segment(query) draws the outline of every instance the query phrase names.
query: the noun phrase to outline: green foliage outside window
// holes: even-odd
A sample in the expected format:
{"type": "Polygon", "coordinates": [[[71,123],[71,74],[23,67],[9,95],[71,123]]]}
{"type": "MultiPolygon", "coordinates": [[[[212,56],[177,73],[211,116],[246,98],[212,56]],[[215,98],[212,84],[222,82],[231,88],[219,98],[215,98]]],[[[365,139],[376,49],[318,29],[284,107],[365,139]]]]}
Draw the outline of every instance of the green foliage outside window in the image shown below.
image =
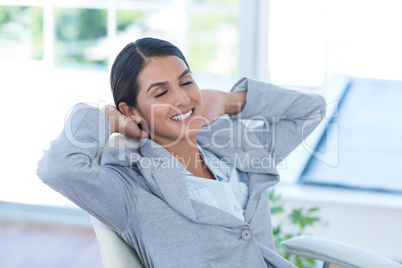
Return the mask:
{"type": "MultiPolygon", "coordinates": [[[[204,74],[215,73],[219,76],[219,73],[208,68],[212,62],[219,57],[219,41],[218,43],[219,36],[231,29],[236,30],[237,28],[237,14],[195,13],[189,13],[188,45],[188,49],[187,58],[194,73],[204,74]]],[[[232,59],[229,59],[230,69],[227,73],[227,75],[235,75],[237,71],[238,43],[237,37],[229,48],[232,59]]]]}
{"type": "MultiPolygon", "coordinates": [[[[226,77],[236,75],[238,67],[238,21],[236,13],[196,11],[189,11],[187,18],[187,33],[180,33],[180,38],[186,34],[187,47],[179,47],[184,51],[193,72],[202,75],[209,75],[226,77]]],[[[107,37],[108,33],[107,9],[65,8],[54,8],[54,60],[57,65],[94,65],[107,66],[107,59],[110,54],[107,37]]],[[[16,55],[20,58],[29,59],[43,59],[44,50],[43,29],[43,7],[0,6],[0,56],[12,57],[16,55]],[[14,31],[17,23],[20,31],[14,31]],[[27,50],[27,43],[31,46],[27,50]],[[20,53],[24,49],[24,54],[20,53]]],[[[132,41],[142,36],[154,35],[163,37],[164,33],[154,29],[149,29],[148,19],[152,18],[158,12],[147,10],[116,10],[116,25],[117,37],[133,35],[132,41]]],[[[212,11],[215,5],[226,5],[235,7],[239,0],[193,0],[193,3],[211,5],[212,11]]],[[[167,35],[175,45],[176,37],[173,29],[167,35]]]]}
{"type": "Polygon", "coordinates": [[[101,59],[89,59],[85,55],[85,50],[99,44],[100,40],[105,39],[107,35],[107,11],[102,9],[86,9],[64,8],[58,8],[55,13],[56,27],[56,63],[81,63],[101,65],[107,65],[107,58],[101,59]]]}
{"type": "Polygon", "coordinates": [[[202,3],[219,4],[236,4],[240,1],[238,0],[194,0],[195,2],[202,3]]]}
{"type": "Polygon", "coordinates": [[[302,268],[314,266],[315,260],[292,255],[286,252],[286,248],[281,243],[281,242],[294,237],[307,234],[306,228],[320,223],[322,219],[316,215],[320,207],[314,207],[308,208],[302,207],[294,209],[288,213],[286,213],[281,202],[281,196],[272,187],[268,192],[270,203],[270,210],[272,219],[277,219],[276,223],[273,227],[273,232],[275,244],[279,254],[300,268],[302,268]],[[281,220],[277,220],[280,217],[281,220]]]}
{"type": "MultiPolygon", "coordinates": [[[[0,48],[11,44],[14,49],[20,45],[25,46],[29,45],[31,48],[30,59],[38,60],[43,59],[43,13],[42,8],[38,7],[14,6],[0,6],[0,48]]],[[[17,58],[20,55],[10,55],[7,53],[6,57],[17,58]]],[[[13,53],[18,54],[18,51],[13,53]]]]}
{"type": "Polygon", "coordinates": [[[116,16],[116,20],[117,30],[119,32],[127,30],[127,28],[134,24],[140,27],[140,28],[144,27],[144,18],[146,13],[145,11],[125,10],[117,10],[116,16]]]}

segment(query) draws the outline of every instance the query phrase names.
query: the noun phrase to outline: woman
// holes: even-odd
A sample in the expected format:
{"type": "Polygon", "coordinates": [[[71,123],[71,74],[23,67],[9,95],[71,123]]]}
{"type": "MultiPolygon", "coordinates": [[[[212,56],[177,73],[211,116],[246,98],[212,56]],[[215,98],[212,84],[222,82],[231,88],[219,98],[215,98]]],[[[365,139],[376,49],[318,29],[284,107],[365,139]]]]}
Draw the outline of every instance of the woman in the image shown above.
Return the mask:
{"type": "Polygon", "coordinates": [[[304,94],[245,78],[240,80],[229,93],[212,90],[199,90],[186,61],[180,50],[166,41],[150,38],[143,38],[126,46],[117,57],[111,71],[111,83],[115,105],[105,107],[101,110],[82,104],[75,106],[66,123],[64,130],[45,153],[38,165],[38,175],[44,182],[110,227],[136,250],[142,262],[148,267],[295,267],[277,254],[273,240],[266,189],[277,183],[279,179],[276,167],[315,127],[321,119],[324,102],[321,96],[304,94]],[[142,138],[140,150],[110,150],[103,153],[100,165],[92,165],[93,159],[99,156],[110,134],[117,132],[132,137],[142,138]],[[247,128],[240,119],[257,119],[262,122],[261,127],[253,129],[247,128]]]}

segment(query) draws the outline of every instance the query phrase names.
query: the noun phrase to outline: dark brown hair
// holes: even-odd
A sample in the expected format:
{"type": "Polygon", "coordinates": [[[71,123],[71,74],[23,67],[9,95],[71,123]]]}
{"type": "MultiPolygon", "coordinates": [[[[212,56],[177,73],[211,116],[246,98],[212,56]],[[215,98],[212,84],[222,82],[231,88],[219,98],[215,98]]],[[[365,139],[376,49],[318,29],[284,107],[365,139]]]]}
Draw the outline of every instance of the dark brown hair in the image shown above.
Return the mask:
{"type": "Polygon", "coordinates": [[[175,56],[183,60],[187,67],[189,68],[188,64],[184,56],[180,50],[170,42],[154,38],[148,38],[137,39],[136,41],[128,44],[117,56],[112,66],[111,71],[110,80],[114,101],[117,108],[120,102],[124,102],[131,107],[136,107],[137,103],[137,97],[139,90],[139,85],[138,76],[139,74],[146,64],[148,58],[154,57],[175,56]]]}

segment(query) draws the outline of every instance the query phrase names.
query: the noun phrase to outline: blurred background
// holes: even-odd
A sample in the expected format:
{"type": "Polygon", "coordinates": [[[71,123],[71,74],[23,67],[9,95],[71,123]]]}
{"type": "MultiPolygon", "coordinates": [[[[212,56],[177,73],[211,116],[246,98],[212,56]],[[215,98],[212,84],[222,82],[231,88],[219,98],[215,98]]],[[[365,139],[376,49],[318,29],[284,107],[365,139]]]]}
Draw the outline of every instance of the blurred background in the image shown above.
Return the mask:
{"type": "MultiPolygon", "coordinates": [[[[2,150],[0,185],[0,220],[3,224],[0,239],[14,239],[15,226],[24,231],[28,223],[41,231],[61,229],[71,236],[86,237],[94,255],[88,254],[85,260],[94,261],[92,268],[100,264],[96,244],[93,240],[88,216],[64,198],[41,183],[35,174],[36,164],[49,143],[60,132],[69,109],[79,101],[101,106],[112,101],[109,83],[109,70],[117,53],[128,43],[142,37],[150,36],[168,40],[177,46],[184,52],[200,88],[214,88],[228,91],[238,79],[245,76],[288,87],[324,95],[329,104],[327,116],[316,133],[291,155],[282,170],[282,183],[278,188],[286,208],[302,205],[320,206],[322,218],[326,219],[328,226],[309,230],[313,234],[355,244],[402,262],[402,156],[402,126],[399,118],[402,114],[402,37],[400,30],[402,23],[402,3],[398,0],[323,0],[154,0],[150,1],[124,0],[0,0],[0,73],[2,128],[1,134],[2,150]]],[[[0,267],[25,267],[15,262],[6,263],[5,255],[12,256],[16,249],[9,245],[0,247],[0,267]]],[[[45,267],[40,256],[26,253],[38,263],[38,267],[45,267]]],[[[35,244],[28,244],[27,252],[31,252],[35,244]]],[[[58,267],[73,267],[66,264],[58,267]]]]}

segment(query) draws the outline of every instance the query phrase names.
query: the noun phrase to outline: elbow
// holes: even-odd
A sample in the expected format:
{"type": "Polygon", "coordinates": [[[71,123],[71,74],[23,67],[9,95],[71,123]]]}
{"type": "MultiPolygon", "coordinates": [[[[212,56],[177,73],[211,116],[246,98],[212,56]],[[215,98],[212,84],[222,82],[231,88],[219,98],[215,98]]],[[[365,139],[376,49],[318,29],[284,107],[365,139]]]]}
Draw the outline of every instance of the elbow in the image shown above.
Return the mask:
{"type": "Polygon", "coordinates": [[[54,159],[54,158],[50,157],[45,153],[44,157],[39,161],[37,165],[36,174],[42,182],[49,185],[63,177],[63,169],[61,169],[59,162],[54,159]]]}
{"type": "Polygon", "coordinates": [[[312,96],[314,96],[314,103],[315,103],[314,107],[316,107],[316,110],[320,110],[321,112],[325,112],[326,102],[325,98],[321,95],[316,94],[312,96]]]}
{"type": "Polygon", "coordinates": [[[315,117],[319,118],[319,121],[321,121],[325,118],[326,110],[326,106],[327,104],[325,98],[322,96],[317,94],[313,94],[315,95],[312,95],[312,102],[310,107],[312,107],[309,117],[311,120],[311,117],[315,117]]]}
{"type": "Polygon", "coordinates": [[[301,118],[303,119],[297,122],[301,124],[299,127],[301,128],[303,138],[305,138],[324,120],[326,112],[326,102],[325,98],[320,95],[313,94],[311,97],[309,105],[311,107],[305,117],[301,118]]]}
{"type": "Polygon", "coordinates": [[[37,167],[36,173],[40,180],[47,185],[55,190],[57,190],[59,186],[65,185],[73,182],[73,178],[79,174],[83,174],[86,169],[88,168],[89,164],[85,159],[76,159],[73,154],[69,157],[54,156],[46,152],[42,159],[38,162],[37,167]]]}
{"type": "Polygon", "coordinates": [[[325,111],[326,104],[327,104],[325,99],[322,95],[318,95],[319,100],[319,104],[322,110],[325,111]]]}
{"type": "Polygon", "coordinates": [[[319,106],[318,106],[320,111],[321,117],[321,121],[325,118],[326,114],[326,108],[327,104],[325,98],[323,96],[319,95],[318,94],[319,101],[318,99],[319,106]]]}

